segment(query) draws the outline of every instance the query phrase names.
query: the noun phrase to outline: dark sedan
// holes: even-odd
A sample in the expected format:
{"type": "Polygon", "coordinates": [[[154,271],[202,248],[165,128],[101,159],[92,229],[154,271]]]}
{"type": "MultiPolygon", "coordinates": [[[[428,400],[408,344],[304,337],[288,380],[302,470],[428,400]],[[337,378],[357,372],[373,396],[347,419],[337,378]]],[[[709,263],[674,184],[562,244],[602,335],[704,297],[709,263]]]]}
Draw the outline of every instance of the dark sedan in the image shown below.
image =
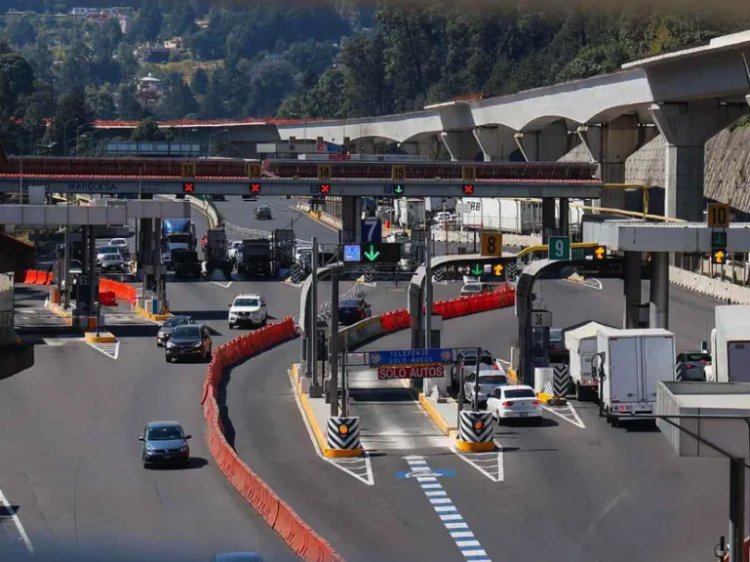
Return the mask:
{"type": "Polygon", "coordinates": [[[148,423],[144,428],[143,433],[139,439],[142,443],[142,461],[145,469],[156,463],[189,465],[190,449],[187,441],[191,439],[191,435],[186,435],[178,422],[170,421],[156,421],[148,423]]]}
{"type": "Polygon", "coordinates": [[[344,299],[339,302],[338,312],[340,325],[345,326],[353,324],[371,316],[371,309],[369,304],[362,298],[354,298],[352,299],[344,299]]]}
{"type": "Polygon", "coordinates": [[[203,325],[191,324],[174,327],[170,338],[166,345],[166,360],[168,363],[175,360],[188,359],[200,359],[204,361],[210,361],[212,353],[212,341],[207,327],[203,325]]]}
{"type": "Polygon", "coordinates": [[[188,316],[173,316],[163,323],[159,329],[156,340],[157,346],[163,347],[169,339],[174,329],[179,326],[193,323],[193,319],[188,316]]]}

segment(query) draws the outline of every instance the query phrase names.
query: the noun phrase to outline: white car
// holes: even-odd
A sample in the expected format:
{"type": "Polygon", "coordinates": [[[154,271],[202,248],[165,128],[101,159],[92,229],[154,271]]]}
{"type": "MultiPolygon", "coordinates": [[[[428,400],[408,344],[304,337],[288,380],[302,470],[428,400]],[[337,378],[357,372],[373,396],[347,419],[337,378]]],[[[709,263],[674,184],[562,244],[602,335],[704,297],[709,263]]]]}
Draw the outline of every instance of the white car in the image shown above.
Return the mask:
{"type": "Polygon", "coordinates": [[[228,324],[231,331],[235,326],[248,325],[257,327],[266,325],[268,315],[266,303],[262,296],[255,294],[243,294],[236,297],[230,306],[228,317],[228,324]]]}
{"type": "Polygon", "coordinates": [[[236,261],[238,256],[238,252],[242,247],[242,241],[232,241],[229,246],[228,251],[227,249],[228,258],[233,261],[236,261]]]}
{"type": "Polygon", "coordinates": [[[120,249],[114,246],[108,246],[104,246],[97,248],[96,253],[96,257],[97,263],[101,264],[104,257],[108,255],[116,255],[121,257],[121,253],[120,249]]]}
{"type": "Polygon", "coordinates": [[[109,246],[112,246],[120,248],[127,248],[128,246],[127,240],[124,238],[114,238],[109,241],[109,246]]]}
{"type": "MultiPolygon", "coordinates": [[[[508,385],[508,380],[505,374],[501,371],[490,366],[480,364],[477,397],[478,395],[478,405],[483,405],[488,402],[489,398],[493,396],[496,390],[501,387],[508,385]]],[[[476,386],[476,374],[473,370],[465,377],[464,384],[464,394],[465,398],[468,402],[473,403],[476,386]]]]}
{"type": "Polygon", "coordinates": [[[468,283],[462,286],[460,293],[460,296],[471,296],[481,294],[484,290],[483,284],[480,282],[476,282],[472,283],[468,283]]]}
{"type": "Polygon", "coordinates": [[[441,224],[445,222],[449,222],[451,219],[451,213],[446,211],[442,211],[437,213],[434,215],[434,223],[437,224],[441,224]]]}
{"type": "Polygon", "coordinates": [[[408,236],[404,231],[398,230],[391,233],[387,235],[386,240],[389,243],[404,243],[409,240],[408,236]]]}
{"type": "Polygon", "coordinates": [[[542,404],[531,387],[524,385],[507,385],[496,388],[492,396],[487,401],[487,410],[497,419],[499,424],[506,419],[529,419],[533,420],[537,423],[541,423],[542,415],[542,404]]]}

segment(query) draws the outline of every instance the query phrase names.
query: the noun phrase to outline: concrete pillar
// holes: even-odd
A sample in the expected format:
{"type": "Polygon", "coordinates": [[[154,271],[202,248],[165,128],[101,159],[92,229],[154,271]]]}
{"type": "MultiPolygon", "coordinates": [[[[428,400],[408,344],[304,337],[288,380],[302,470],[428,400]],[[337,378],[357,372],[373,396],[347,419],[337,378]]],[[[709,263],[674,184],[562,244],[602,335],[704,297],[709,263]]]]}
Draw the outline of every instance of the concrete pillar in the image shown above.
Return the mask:
{"type": "Polygon", "coordinates": [[[509,161],[510,155],[518,149],[514,136],[514,132],[509,128],[501,126],[483,126],[473,129],[472,133],[477,143],[483,154],[484,162],[495,161],[509,161]]]}
{"type": "Polygon", "coordinates": [[[652,252],[650,295],[649,304],[650,302],[649,325],[652,328],[669,328],[669,252],[652,252]]]}
{"type": "MultiPolygon", "coordinates": [[[[640,147],[644,137],[640,130],[637,115],[623,115],[610,122],[596,125],[584,125],[579,127],[576,132],[581,141],[586,148],[591,159],[599,165],[598,175],[604,183],[625,183],[625,160],[640,147]]],[[[600,207],[625,209],[625,190],[604,189],[600,207]]]]}
{"type": "Polygon", "coordinates": [[[550,235],[555,235],[557,231],[556,225],[555,214],[556,201],[555,198],[542,198],[542,243],[547,244],[550,235]]]}
{"type": "Polygon", "coordinates": [[[666,141],[665,154],[665,210],[667,216],[692,221],[702,221],[703,213],[705,144],[707,140],[748,111],[745,104],[723,104],[710,99],[690,103],[652,104],[649,111],[656,125],[666,141]]]}
{"type": "Polygon", "coordinates": [[[549,161],[557,161],[572,148],[566,125],[564,120],[557,120],[541,130],[515,133],[514,138],[526,161],[531,162],[540,161],[544,162],[549,161]]]}
{"type": "Polygon", "coordinates": [[[471,161],[475,160],[477,155],[481,150],[474,135],[472,130],[458,130],[454,131],[444,131],[440,134],[440,138],[447,150],[452,161],[461,161],[459,160],[471,161]]]}
{"type": "Polygon", "coordinates": [[[559,202],[559,231],[560,235],[565,236],[570,236],[569,219],[570,218],[569,211],[569,199],[560,197],[559,202]]]}
{"type": "Polygon", "coordinates": [[[342,220],[341,243],[355,243],[359,238],[359,234],[361,215],[361,198],[349,196],[344,196],[342,199],[342,220]]]}
{"type": "Polygon", "coordinates": [[[641,292],[642,288],[641,279],[641,252],[626,251],[625,254],[625,266],[624,285],[625,303],[624,320],[623,324],[625,329],[633,329],[638,327],[639,311],[642,296],[641,292]]]}

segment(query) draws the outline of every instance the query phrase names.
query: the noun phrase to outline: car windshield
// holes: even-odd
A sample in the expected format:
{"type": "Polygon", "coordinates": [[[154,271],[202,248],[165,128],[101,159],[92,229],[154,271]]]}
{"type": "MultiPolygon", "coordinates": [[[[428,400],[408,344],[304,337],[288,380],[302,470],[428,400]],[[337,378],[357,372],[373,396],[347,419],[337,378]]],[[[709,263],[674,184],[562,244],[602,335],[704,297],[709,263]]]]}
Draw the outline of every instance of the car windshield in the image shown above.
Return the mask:
{"type": "Polygon", "coordinates": [[[163,326],[168,328],[177,326],[189,323],[189,319],[185,317],[173,317],[164,322],[163,326]]]}
{"type": "Polygon", "coordinates": [[[256,307],[260,306],[260,302],[258,298],[239,298],[234,300],[234,306],[249,307],[256,307]]]}
{"type": "Polygon", "coordinates": [[[271,208],[267,206],[259,206],[258,209],[259,212],[270,212],[271,210],[271,208]]]}
{"type": "Polygon", "coordinates": [[[339,308],[358,308],[360,305],[360,301],[356,300],[342,300],[341,302],[340,300],[339,308]]]}
{"type": "Polygon", "coordinates": [[[147,431],[147,439],[151,441],[160,440],[171,440],[184,438],[184,434],[182,428],[176,425],[171,426],[161,426],[149,427],[147,431]]]}
{"type": "Polygon", "coordinates": [[[82,269],[82,263],[78,260],[71,260],[70,263],[69,268],[70,270],[77,269],[82,269]]]}
{"type": "Polygon", "coordinates": [[[505,398],[535,398],[536,396],[533,390],[529,388],[530,389],[509,389],[504,391],[505,398]]]}
{"type": "Polygon", "coordinates": [[[470,284],[468,285],[464,285],[463,289],[461,290],[464,292],[481,292],[482,290],[482,285],[478,284],[470,284]]]}
{"type": "Polygon", "coordinates": [[[113,246],[122,246],[127,245],[127,242],[123,239],[114,239],[110,241],[110,245],[113,246]]]}
{"type": "Polygon", "coordinates": [[[119,250],[117,247],[111,246],[107,246],[99,249],[99,253],[104,254],[113,254],[117,253],[119,256],[119,250]]]}
{"type": "Polygon", "coordinates": [[[479,384],[498,385],[507,384],[507,378],[503,375],[482,375],[480,370],[479,384]]]}
{"type": "Polygon", "coordinates": [[[199,327],[190,325],[179,326],[173,330],[172,338],[200,338],[200,331],[199,327]]]}

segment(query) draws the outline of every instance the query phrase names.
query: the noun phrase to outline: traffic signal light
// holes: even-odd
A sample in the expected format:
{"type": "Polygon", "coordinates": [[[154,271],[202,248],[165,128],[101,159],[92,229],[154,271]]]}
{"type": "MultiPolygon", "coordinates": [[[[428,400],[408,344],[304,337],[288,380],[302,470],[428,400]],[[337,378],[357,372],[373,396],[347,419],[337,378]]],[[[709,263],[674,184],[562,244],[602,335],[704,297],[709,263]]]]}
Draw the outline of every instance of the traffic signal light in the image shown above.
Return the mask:
{"type": "Polygon", "coordinates": [[[726,251],[721,248],[713,248],[711,255],[711,264],[724,265],[726,261],[726,251]]]}
{"type": "Polygon", "coordinates": [[[712,233],[711,242],[712,248],[720,248],[725,249],[727,245],[727,234],[725,230],[713,230],[712,233]]]}
{"type": "Polygon", "coordinates": [[[400,184],[397,184],[393,186],[393,190],[394,194],[401,195],[403,195],[405,191],[404,186],[400,184]]]}
{"type": "Polygon", "coordinates": [[[473,195],[474,193],[474,185],[472,184],[464,184],[463,187],[463,194],[466,195],[473,195]]]}
{"type": "Polygon", "coordinates": [[[250,193],[253,194],[260,194],[261,192],[261,184],[259,183],[251,183],[250,186],[250,193]]]}
{"type": "Polygon", "coordinates": [[[195,185],[194,182],[183,182],[182,187],[183,194],[184,193],[189,194],[194,193],[195,189],[195,185]]]}
{"type": "Polygon", "coordinates": [[[319,184],[319,191],[321,195],[325,195],[330,194],[331,187],[329,183],[319,184]]]}
{"type": "Polygon", "coordinates": [[[594,259],[598,260],[602,260],[606,258],[606,246],[596,246],[593,251],[594,259]]]}

